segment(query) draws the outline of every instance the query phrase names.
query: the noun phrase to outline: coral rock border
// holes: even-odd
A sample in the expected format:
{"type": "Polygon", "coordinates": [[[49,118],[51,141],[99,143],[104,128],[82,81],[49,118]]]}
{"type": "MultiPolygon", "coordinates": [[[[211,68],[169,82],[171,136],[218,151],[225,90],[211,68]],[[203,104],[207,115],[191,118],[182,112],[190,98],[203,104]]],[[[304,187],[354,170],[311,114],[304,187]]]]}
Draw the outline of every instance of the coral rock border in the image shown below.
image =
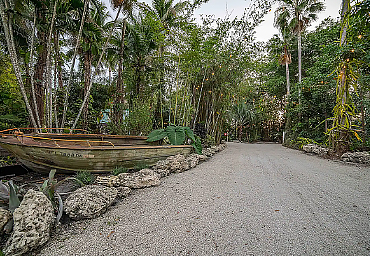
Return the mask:
{"type": "MultiPolygon", "coordinates": [[[[370,153],[365,151],[366,152],[347,152],[343,154],[340,158],[341,161],[349,163],[368,164],[366,165],[370,164],[370,153]]],[[[321,157],[327,157],[330,152],[330,150],[324,147],[322,147],[316,144],[308,144],[303,146],[303,148],[302,148],[304,152],[309,153],[315,154],[321,157]]]]}

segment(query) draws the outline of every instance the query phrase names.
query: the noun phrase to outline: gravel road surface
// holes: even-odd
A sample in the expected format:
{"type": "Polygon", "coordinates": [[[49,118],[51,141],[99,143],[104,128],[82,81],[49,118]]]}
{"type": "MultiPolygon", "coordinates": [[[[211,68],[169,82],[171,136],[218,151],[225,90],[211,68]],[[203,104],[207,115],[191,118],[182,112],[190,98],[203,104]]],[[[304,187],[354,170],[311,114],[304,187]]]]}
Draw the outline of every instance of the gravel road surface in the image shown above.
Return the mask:
{"type": "Polygon", "coordinates": [[[102,216],[93,220],[75,222],[61,231],[41,250],[40,255],[90,255],[245,255],[370,255],[370,168],[346,164],[320,158],[282,147],[277,144],[252,144],[228,143],[228,147],[209,160],[186,172],[172,175],[163,179],[160,186],[134,191],[133,194],[112,207],[102,216]]]}

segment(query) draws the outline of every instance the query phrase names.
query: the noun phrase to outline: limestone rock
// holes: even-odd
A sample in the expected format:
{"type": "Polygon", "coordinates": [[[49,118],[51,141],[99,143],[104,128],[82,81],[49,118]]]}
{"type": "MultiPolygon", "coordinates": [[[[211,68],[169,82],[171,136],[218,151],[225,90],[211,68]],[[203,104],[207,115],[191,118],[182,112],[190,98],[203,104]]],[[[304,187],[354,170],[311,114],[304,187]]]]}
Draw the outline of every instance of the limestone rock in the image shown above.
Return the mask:
{"type": "Polygon", "coordinates": [[[189,163],[186,161],[186,157],[183,155],[178,154],[178,155],[168,157],[166,160],[169,162],[169,167],[171,171],[171,172],[175,172],[179,173],[187,170],[190,169],[189,163]]]}
{"type": "Polygon", "coordinates": [[[154,172],[161,178],[168,176],[171,172],[169,169],[154,169],[154,172]]]}
{"type": "Polygon", "coordinates": [[[110,187],[116,187],[120,186],[120,182],[118,177],[113,175],[109,175],[111,176],[98,176],[96,180],[97,184],[110,187]]]}
{"type": "Polygon", "coordinates": [[[113,202],[117,196],[118,192],[116,188],[111,188],[99,185],[87,185],[78,189],[71,194],[66,200],[64,204],[65,211],[71,219],[79,220],[80,219],[88,219],[95,218],[99,216],[107,210],[107,209],[113,202]]]}
{"type": "Polygon", "coordinates": [[[167,176],[168,174],[173,172],[177,172],[177,173],[185,171],[191,168],[187,159],[184,155],[179,154],[177,155],[168,157],[166,160],[161,160],[156,163],[153,167],[153,169],[157,171],[156,172],[160,174],[161,177],[167,176]]]}
{"type": "Polygon", "coordinates": [[[321,156],[324,156],[328,154],[329,150],[330,149],[325,148],[315,144],[308,144],[303,146],[303,151],[307,152],[308,153],[312,153],[317,154],[321,156]]]}
{"type": "Polygon", "coordinates": [[[54,211],[50,200],[41,192],[30,189],[25,195],[19,207],[14,211],[13,215],[14,223],[13,232],[6,244],[4,252],[7,255],[23,255],[47,242],[50,236],[50,229],[54,220],[54,211]]]}
{"type": "Polygon", "coordinates": [[[156,174],[154,170],[148,169],[144,169],[134,173],[122,173],[117,176],[118,178],[118,184],[115,185],[123,186],[131,188],[142,188],[154,186],[158,186],[160,183],[159,175],[156,174]]]}
{"type": "Polygon", "coordinates": [[[370,154],[367,152],[346,152],[348,153],[344,153],[341,157],[341,160],[347,162],[361,163],[366,164],[370,163],[370,154]]]}
{"type": "Polygon", "coordinates": [[[203,154],[204,155],[198,155],[199,161],[205,161],[209,158],[207,156],[203,154]]]}
{"type": "Polygon", "coordinates": [[[206,157],[210,157],[212,156],[216,153],[214,149],[210,148],[206,148],[202,150],[203,155],[208,156],[206,157]]]}
{"type": "Polygon", "coordinates": [[[12,217],[10,212],[8,210],[0,208],[0,235],[2,232],[4,227],[7,223],[12,217]]]}
{"type": "Polygon", "coordinates": [[[201,155],[196,154],[192,154],[188,156],[186,160],[188,163],[190,168],[194,168],[199,162],[199,156],[201,155]]]}
{"type": "Polygon", "coordinates": [[[118,192],[117,197],[120,198],[124,198],[128,196],[131,193],[131,189],[128,187],[118,187],[116,188],[118,192]]]}
{"type": "Polygon", "coordinates": [[[168,170],[170,169],[169,162],[167,159],[165,160],[161,160],[157,161],[157,162],[153,167],[154,170],[168,170]]]}

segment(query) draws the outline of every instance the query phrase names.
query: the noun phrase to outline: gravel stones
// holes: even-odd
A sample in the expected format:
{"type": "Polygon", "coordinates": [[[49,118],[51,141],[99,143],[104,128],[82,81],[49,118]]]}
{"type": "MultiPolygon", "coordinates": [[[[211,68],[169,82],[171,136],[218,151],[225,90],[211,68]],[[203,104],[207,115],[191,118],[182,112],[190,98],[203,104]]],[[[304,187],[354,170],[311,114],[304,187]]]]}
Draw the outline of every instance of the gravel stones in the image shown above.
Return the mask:
{"type": "Polygon", "coordinates": [[[99,185],[88,185],[74,191],[66,200],[64,204],[65,211],[71,219],[79,220],[80,219],[88,219],[95,218],[99,216],[106,211],[116,198],[118,193],[117,189],[103,186],[99,185]]]}
{"type": "Polygon", "coordinates": [[[53,207],[49,199],[41,192],[30,189],[24,197],[19,207],[13,212],[14,225],[13,232],[6,244],[4,251],[5,255],[23,255],[48,241],[50,236],[50,229],[54,219],[53,207]]]}
{"type": "Polygon", "coordinates": [[[344,153],[341,157],[341,160],[347,162],[361,163],[366,164],[370,163],[370,154],[367,152],[346,152],[348,153],[344,153]]]}
{"type": "Polygon", "coordinates": [[[10,212],[8,210],[0,208],[0,235],[2,232],[4,227],[7,223],[12,217],[10,212]]]}

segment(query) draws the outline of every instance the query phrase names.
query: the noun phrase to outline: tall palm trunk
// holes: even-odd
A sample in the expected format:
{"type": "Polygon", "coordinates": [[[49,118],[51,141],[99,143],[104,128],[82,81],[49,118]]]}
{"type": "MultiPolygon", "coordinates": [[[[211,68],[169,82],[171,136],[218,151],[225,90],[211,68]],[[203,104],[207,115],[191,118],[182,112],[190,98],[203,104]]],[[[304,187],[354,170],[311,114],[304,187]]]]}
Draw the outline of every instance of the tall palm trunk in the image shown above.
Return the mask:
{"type": "Polygon", "coordinates": [[[286,63],[286,74],[287,86],[286,90],[287,88],[287,97],[289,97],[290,93],[290,76],[289,69],[289,65],[290,64],[286,63]]]}
{"type": "MultiPolygon", "coordinates": [[[[35,69],[35,75],[34,77],[35,81],[34,86],[35,84],[35,89],[37,109],[39,110],[39,114],[40,120],[41,125],[44,125],[44,116],[45,110],[44,106],[45,98],[44,75],[46,66],[47,58],[47,36],[45,32],[40,29],[37,34],[38,41],[41,49],[39,54],[35,69]]],[[[37,8],[37,16],[43,25],[46,23],[46,16],[44,11],[46,8],[44,4],[42,8],[37,8]]]]}
{"type": "Polygon", "coordinates": [[[54,25],[56,16],[56,12],[58,1],[56,0],[54,3],[53,9],[53,13],[51,23],[49,30],[49,33],[47,41],[47,46],[46,67],[46,72],[45,87],[47,88],[48,94],[48,98],[47,102],[48,102],[47,106],[48,114],[48,120],[47,118],[48,127],[52,128],[53,105],[53,96],[52,98],[53,91],[51,79],[52,68],[51,67],[51,41],[53,33],[54,25]]]}
{"type": "Polygon", "coordinates": [[[123,78],[123,66],[124,44],[126,28],[126,20],[125,18],[123,22],[121,42],[119,56],[119,61],[118,74],[117,81],[118,97],[116,97],[115,108],[114,118],[114,122],[117,124],[122,123],[123,113],[123,105],[122,107],[124,97],[123,78]]]}
{"type": "Polygon", "coordinates": [[[291,62],[291,55],[289,55],[286,43],[284,46],[284,59],[286,68],[286,72],[287,88],[286,86],[287,92],[287,98],[289,98],[290,92],[290,78],[289,69],[289,65],[291,62]]]}
{"type": "Polygon", "coordinates": [[[35,127],[37,127],[36,121],[35,121],[33,113],[27,97],[20,69],[16,52],[15,45],[12,28],[12,17],[8,18],[4,11],[5,9],[2,1],[0,1],[0,13],[2,21],[5,36],[10,56],[14,71],[24,99],[32,124],[35,127]]]}
{"type": "Polygon", "coordinates": [[[63,108],[63,112],[61,124],[61,128],[64,128],[65,123],[66,119],[66,115],[68,106],[68,102],[69,90],[71,83],[73,75],[74,65],[75,67],[75,62],[78,50],[83,27],[85,20],[85,18],[89,3],[89,0],[85,0],[83,12],[80,26],[74,51],[74,54],[72,60],[72,64],[70,70],[69,78],[67,84],[65,88],[64,101],[63,108]]]}
{"type": "MultiPolygon", "coordinates": [[[[92,54],[91,49],[86,50],[83,55],[84,76],[84,95],[85,97],[88,93],[88,89],[91,81],[91,74],[92,58],[92,54]]],[[[88,123],[88,108],[89,100],[87,100],[87,102],[84,107],[83,112],[83,129],[87,129],[88,123]]]]}
{"type": "Polygon", "coordinates": [[[29,67],[30,65],[30,83],[32,99],[34,101],[32,101],[34,108],[33,110],[36,117],[37,125],[37,127],[41,127],[41,124],[39,116],[39,112],[37,107],[35,90],[34,79],[34,65],[33,61],[34,53],[34,43],[35,39],[36,27],[37,8],[36,6],[34,12],[33,29],[31,37],[30,54],[29,67]]]}
{"type": "Polygon", "coordinates": [[[298,37],[298,70],[299,74],[298,79],[299,84],[298,86],[299,100],[299,104],[301,104],[301,90],[302,72],[302,67],[301,62],[302,64],[302,60],[301,51],[302,53],[301,44],[301,33],[299,30],[298,34],[297,39],[298,37]]]}
{"type": "Polygon", "coordinates": [[[86,104],[88,100],[89,94],[90,96],[90,92],[92,85],[92,80],[98,72],[101,61],[106,49],[108,43],[111,37],[113,30],[115,26],[120,13],[122,8],[122,5],[120,5],[111,30],[108,36],[104,45],[94,72],[94,76],[91,79],[89,85],[87,89],[87,92],[84,98],[83,102],[81,106],[78,114],[73,124],[72,129],[76,129],[75,128],[80,117],[83,109],[86,104]]]}

